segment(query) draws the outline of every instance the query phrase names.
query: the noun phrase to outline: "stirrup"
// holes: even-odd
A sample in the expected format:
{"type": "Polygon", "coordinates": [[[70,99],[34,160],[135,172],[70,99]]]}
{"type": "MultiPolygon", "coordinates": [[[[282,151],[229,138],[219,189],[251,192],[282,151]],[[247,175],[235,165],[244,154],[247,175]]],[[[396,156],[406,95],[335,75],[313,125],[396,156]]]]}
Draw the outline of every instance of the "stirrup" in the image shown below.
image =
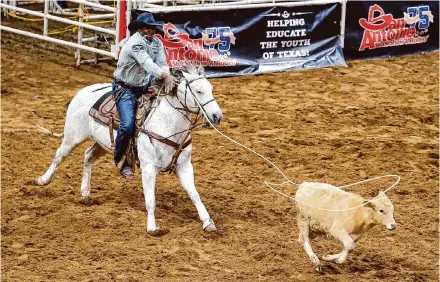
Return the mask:
{"type": "Polygon", "coordinates": [[[127,179],[132,179],[134,178],[134,174],[131,168],[132,167],[127,167],[129,166],[125,167],[121,170],[120,171],[121,175],[125,177],[127,179]],[[130,169],[129,173],[124,173],[124,169],[125,169],[128,168],[130,169]]]}

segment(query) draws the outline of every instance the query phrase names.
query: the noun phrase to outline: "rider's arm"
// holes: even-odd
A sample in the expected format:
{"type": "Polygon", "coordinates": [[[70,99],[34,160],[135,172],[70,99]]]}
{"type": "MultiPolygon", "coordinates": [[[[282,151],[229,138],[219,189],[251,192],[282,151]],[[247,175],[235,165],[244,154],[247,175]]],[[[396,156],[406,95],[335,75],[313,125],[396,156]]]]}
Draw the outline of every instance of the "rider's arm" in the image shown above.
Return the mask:
{"type": "Polygon", "coordinates": [[[136,45],[132,46],[131,54],[136,61],[143,67],[148,74],[152,74],[153,76],[160,77],[164,74],[164,70],[155,63],[148,54],[146,50],[144,45],[140,44],[136,45]]]}
{"type": "Polygon", "coordinates": [[[155,62],[161,69],[169,74],[170,72],[169,67],[167,63],[167,59],[165,53],[164,46],[163,48],[163,44],[159,39],[158,41],[158,46],[159,44],[158,52],[155,62]]]}

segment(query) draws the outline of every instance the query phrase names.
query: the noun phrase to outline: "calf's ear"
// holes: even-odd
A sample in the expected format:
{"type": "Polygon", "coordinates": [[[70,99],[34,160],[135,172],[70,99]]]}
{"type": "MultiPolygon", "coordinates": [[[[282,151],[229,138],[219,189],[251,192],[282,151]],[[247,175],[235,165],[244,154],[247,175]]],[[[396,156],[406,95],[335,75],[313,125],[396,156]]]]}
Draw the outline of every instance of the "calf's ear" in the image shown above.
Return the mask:
{"type": "Polygon", "coordinates": [[[372,202],[368,200],[364,200],[363,204],[364,204],[365,207],[368,207],[373,209],[374,210],[375,208],[372,202]]]}

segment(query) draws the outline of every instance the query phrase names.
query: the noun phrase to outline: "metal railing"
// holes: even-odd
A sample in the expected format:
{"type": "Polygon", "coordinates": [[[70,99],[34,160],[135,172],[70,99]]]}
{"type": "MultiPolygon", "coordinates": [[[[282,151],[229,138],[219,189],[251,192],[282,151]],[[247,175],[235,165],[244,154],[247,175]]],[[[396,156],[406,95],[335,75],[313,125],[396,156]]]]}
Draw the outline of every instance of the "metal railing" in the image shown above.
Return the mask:
{"type": "MultiPolygon", "coordinates": [[[[98,8],[104,11],[112,11],[111,17],[114,17],[117,12],[116,7],[112,7],[89,2],[84,0],[70,0],[70,2],[77,3],[79,4],[78,13],[74,13],[78,16],[78,20],[74,20],[52,15],[49,12],[50,1],[44,1],[44,13],[6,4],[2,2],[0,8],[8,11],[12,11],[30,15],[43,18],[43,35],[33,33],[2,25],[0,25],[0,30],[14,33],[66,46],[76,48],[77,50],[75,54],[77,61],[77,65],[81,64],[80,50],[88,51],[91,52],[116,59],[118,58],[118,51],[117,44],[119,41],[119,32],[118,28],[105,28],[86,23],[84,23],[85,16],[83,13],[83,7],[88,6],[98,8]],[[77,43],[75,43],[55,38],[49,37],[48,22],[50,20],[79,27],[78,28],[78,38],[77,43]],[[84,29],[92,30],[93,31],[110,35],[115,38],[115,44],[111,46],[111,50],[109,51],[96,48],[84,45],[83,43],[92,41],[90,38],[83,38],[84,29]]],[[[92,19],[97,19],[110,18],[109,14],[103,15],[92,15],[87,17],[87,20],[92,19]]],[[[116,17],[116,22],[118,22],[118,17],[116,17]]],[[[94,38],[98,38],[96,35],[94,38]]]]}

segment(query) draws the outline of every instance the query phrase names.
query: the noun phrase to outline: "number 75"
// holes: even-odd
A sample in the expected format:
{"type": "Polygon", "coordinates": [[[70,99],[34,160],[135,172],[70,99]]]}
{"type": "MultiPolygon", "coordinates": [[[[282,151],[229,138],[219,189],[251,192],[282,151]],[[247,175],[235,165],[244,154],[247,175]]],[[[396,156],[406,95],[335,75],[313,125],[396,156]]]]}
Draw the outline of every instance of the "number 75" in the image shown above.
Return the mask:
{"type": "MultiPolygon", "coordinates": [[[[420,19],[418,22],[418,28],[421,29],[425,29],[429,27],[429,19],[428,15],[423,14],[424,11],[430,11],[429,6],[420,6],[418,7],[408,7],[407,10],[408,14],[412,17],[416,16],[418,14],[420,19]]],[[[414,24],[409,25],[412,27],[413,27],[417,24],[415,22],[414,24]]]]}
{"type": "MultiPolygon", "coordinates": [[[[231,44],[230,39],[231,38],[225,34],[230,33],[231,33],[231,31],[230,27],[220,27],[216,28],[206,28],[206,32],[209,36],[209,38],[216,38],[218,35],[219,37],[218,51],[224,52],[229,51],[231,44]]],[[[208,48],[213,49],[215,48],[215,44],[211,44],[208,48]]]]}

